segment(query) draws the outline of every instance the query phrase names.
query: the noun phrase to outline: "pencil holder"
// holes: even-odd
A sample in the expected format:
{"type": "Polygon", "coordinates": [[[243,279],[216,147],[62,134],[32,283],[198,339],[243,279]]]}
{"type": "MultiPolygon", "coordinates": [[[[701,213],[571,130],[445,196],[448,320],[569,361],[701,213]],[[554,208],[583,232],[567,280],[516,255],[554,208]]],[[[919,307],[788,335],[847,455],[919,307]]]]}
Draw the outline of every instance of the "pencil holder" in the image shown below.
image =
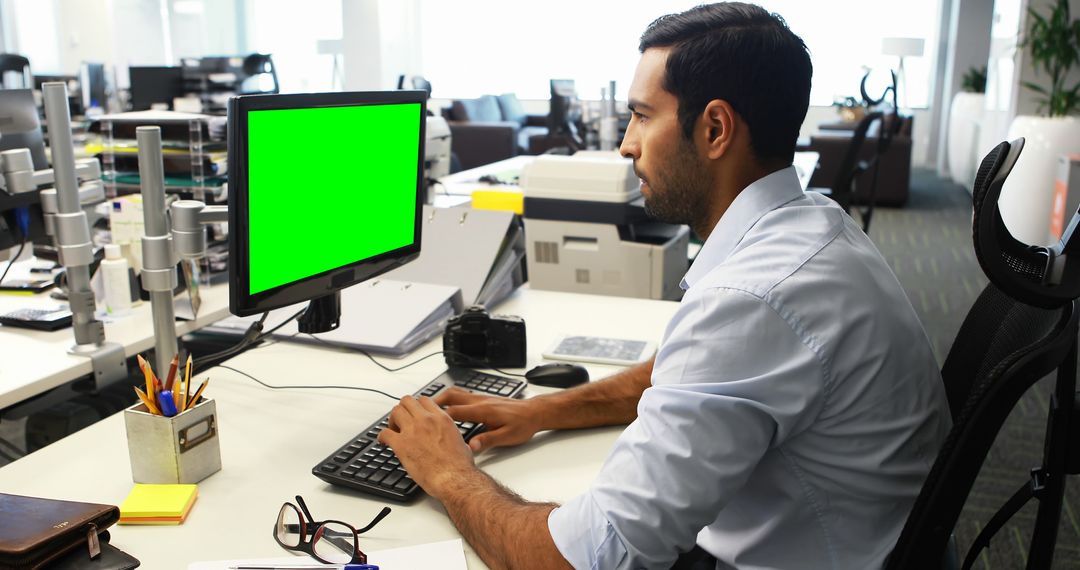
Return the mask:
{"type": "Polygon", "coordinates": [[[215,400],[201,397],[199,402],[191,408],[172,417],[159,416],[149,412],[143,403],[129,407],[124,412],[129,454],[134,482],[159,484],[174,483],[195,484],[221,469],[221,461],[215,400]]]}

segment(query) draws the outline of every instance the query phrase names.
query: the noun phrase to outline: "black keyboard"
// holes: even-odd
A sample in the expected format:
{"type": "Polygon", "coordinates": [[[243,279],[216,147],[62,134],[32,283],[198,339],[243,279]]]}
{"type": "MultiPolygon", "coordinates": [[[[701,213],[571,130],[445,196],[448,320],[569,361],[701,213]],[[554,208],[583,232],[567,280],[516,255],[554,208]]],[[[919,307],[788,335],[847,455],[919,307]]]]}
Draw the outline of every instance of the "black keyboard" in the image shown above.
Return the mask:
{"type": "MultiPolygon", "coordinates": [[[[420,494],[421,489],[408,475],[391,449],[378,442],[377,436],[388,424],[389,412],[380,419],[351,439],[312,469],[314,475],[327,482],[398,501],[407,501],[420,494]]],[[[433,397],[446,388],[456,386],[481,394],[508,397],[519,397],[526,386],[526,381],[498,376],[463,368],[451,368],[419,390],[413,395],[433,397]]],[[[471,422],[455,422],[465,441],[484,430],[484,425],[471,422]]]]}

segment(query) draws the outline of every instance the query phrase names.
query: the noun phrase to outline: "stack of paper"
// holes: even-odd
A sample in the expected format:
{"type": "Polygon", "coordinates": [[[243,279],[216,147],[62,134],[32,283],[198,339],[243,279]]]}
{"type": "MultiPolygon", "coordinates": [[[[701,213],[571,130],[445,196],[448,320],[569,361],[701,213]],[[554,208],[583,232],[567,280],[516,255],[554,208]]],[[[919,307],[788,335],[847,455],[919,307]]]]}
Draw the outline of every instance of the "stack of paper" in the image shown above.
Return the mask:
{"type": "Polygon", "coordinates": [[[191,484],[135,484],[134,488],[120,506],[121,515],[118,524],[167,525],[179,525],[186,519],[197,497],[197,485],[191,484]]]}

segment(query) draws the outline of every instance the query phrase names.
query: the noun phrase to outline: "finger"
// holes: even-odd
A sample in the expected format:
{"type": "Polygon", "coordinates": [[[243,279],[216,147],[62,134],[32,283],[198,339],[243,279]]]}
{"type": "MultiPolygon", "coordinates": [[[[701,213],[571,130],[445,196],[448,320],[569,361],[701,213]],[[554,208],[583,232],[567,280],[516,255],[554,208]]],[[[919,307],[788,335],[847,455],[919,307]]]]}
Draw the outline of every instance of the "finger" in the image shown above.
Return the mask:
{"type": "Polygon", "coordinates": [[[470,405],[455,405],[446,407],[444,411],[457,421],[465,421],[481,423],[490,423],[495,420],[491,408],[485,404],[474,404],[470,405]]]}
{"type": "Polygon", "coordinates": [[[398,405],[392,409],[389,415],[389,428],[395,431],[399,431],[412,420],[411,414],[402,406],[398,405]]]}
{"type": "Polygon", "coordinates": [[[385,446],[393,448],[395,443],[401,435],[400,433],[389,429],[383,429],[379,434],[377,440],[385,446]]]}
{"type": "Polygon", "coordinates": [[[453,387],[440,393],[434,399],[436,404],[440,406],[447,406],[473,403],[483,399],[484,397],[457,387],[453,387]]]}
{"type": "Polygon", "coordinates": [[[425,396],[421,396],[418,401],[422,408],[427,411],[439,415],[443,415],[444,413],[442,409],[429,397],[425,396]]]}
{"type": "Polygon", "coordinates": [[[400,407],[404,408],[410,415],[414,416],[423,413],[423,408],[415,398],[407,395],[400,400],[400,407]]]}
{"type": "Polygon", "coordinates": [[[484,450],[507,445],[507,430],[503,429],[484,432],[473,437],[469,442],[469,446],[475,454],[484,450]]]}

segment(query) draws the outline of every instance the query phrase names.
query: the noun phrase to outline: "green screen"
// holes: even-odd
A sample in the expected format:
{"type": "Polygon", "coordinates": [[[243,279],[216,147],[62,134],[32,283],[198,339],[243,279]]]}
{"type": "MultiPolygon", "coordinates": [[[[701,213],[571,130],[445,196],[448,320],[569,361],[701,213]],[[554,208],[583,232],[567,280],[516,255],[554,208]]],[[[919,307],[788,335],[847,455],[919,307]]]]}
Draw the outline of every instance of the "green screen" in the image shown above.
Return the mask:
{"type": "Polygon", "coordinates": [[[354,106],[252,111],[248,113],[248,152],[249,294],[255,294],[412,244],[414,239],[421,109],[419,102],[354,106]]]}

